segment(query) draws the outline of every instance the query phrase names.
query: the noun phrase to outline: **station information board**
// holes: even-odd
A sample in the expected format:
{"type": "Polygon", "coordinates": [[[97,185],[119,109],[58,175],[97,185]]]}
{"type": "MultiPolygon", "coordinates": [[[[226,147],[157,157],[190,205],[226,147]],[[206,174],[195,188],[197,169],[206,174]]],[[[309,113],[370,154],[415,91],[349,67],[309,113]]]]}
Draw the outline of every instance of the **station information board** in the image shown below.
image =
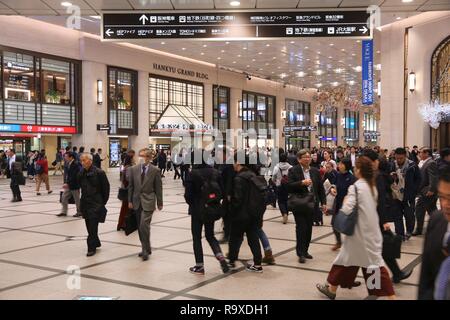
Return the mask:
{"type": "Polygon", "coordinates": [[[371,38],[370,13],[363,11],[292,11],[288,12],[248,11],[243,12],[239,11],[181,12],[177,11],[169,12],[144,12],[138,13],[135,11],[123,13],[102,13],[102,39],[112,41],[139,39],[198,39],[202,40],[239,39],[315,37],[348,37],[371,38]]]}

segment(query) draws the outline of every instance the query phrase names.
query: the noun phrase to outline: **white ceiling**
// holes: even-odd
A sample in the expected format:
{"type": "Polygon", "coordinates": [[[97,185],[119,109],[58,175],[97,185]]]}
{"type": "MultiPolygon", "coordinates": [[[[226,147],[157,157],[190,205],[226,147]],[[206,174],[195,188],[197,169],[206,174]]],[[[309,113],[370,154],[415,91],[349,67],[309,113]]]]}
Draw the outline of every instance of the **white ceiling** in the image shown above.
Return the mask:
{"type": "MultiPolygon", "coordinates": [[[[299,86],[312,87],[348,84],[352,80],[356,89],[361,81],[361,72],[355,68],[361,65],[361,44],[353,39],[304,38],[293,40],[211,42],[180,40],[141,40],[137,44],[157,50],[216,64],[221,67],[299,86]]],[[[370,5],[380,5],[382,12],[382,24],[390,23],[399,18],[404,18],[431,10],[450,10],[450,0],[415,0],[409,3],[404,3],[399,0],[240,0],[241,4],[238,8],[229,6],[230,0],[66,0],[80,7],[83,18],[81,25],[82,31],[99,35],[100,31],[100,21],[88,16],[95,16],[106,10],[146,10],[245,9],[253,8],[262,9],[274,8],[283,9],[304,8],[308,9],[360,8],[365,8],[370,5]]],[[[61,0],[0,0],[0,14],[26,15],[36,19],[59,25],[65,26],[65,8],[61,6],[61,0]]],[[[380,64],[380,56],[376,34],[375,37],[375,65],[380,64]]],[[[380,71],[375,69],[375,80],[380,79],[380,71]]]]}
{"type": "MultiPolygon", "coordinates": [[[[450,0],[414,0],[406,4],[400,0],[240,0],[241,5],[238,7],[232,7],[229,0],[65,0],[80,7],[83,15],[95,15],[107,10],[178,10],[185,9],[189,10],[206,9],[265,9],[284,8],[288,9],[335,8],[366,8],[371,5],[379,5],[383,13],[394,13],[401,14],[438,10],[450,10],[450,0]]],[[[0,14],[23,15],[62,15],[66,14],[66,8],[60,5],[63,0],[0,0],[0,14]]]]}

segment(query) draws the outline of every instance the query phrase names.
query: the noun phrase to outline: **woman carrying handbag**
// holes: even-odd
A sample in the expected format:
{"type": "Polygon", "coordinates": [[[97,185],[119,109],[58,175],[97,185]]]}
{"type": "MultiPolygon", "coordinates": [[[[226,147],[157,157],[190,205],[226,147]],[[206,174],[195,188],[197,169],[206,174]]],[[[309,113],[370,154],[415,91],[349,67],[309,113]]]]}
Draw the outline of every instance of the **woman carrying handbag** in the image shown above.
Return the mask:
{"type": "Polygon", "coordinates": [[[371,159],[367,157],[363,156],[356,161],[356,168],[355,172],[358,179],[354,184],[354,186],[349,188],[348,194],[344,201],[342,208],[338,215],[343,215],[356,217],[354,221],[354,231],[349,233],[343,238],[342,247],[328,275],[327,284],[317,284],[316,286],[319,291],[330,299],[335,299],[338,287],[346,288],[350,288],[356,285],[355,281],[359,268],[362,268],[369,295],[382,296],[386,296],[390,299],[395,299],[395,293],[387,270],[384,266],[382,251],[383,240],[380,228],[377,207],[376,173],[371,159]]]}
{"type": "Polygon", "coordinates": [[[125,218],[129,210],[128,207],[128,183],[129,185],[127,174],[127,169],[135,164],[133,158],[128,155],[124,158],[123,165],[123,170],[121,173],[121,183],[122,181],[121,187],[119,190],[119,194],[118,196],[119,200],[122,200],[122,204],[121,208],[117,227],[117,231],[124,230],[125,228],[125,218]]]}

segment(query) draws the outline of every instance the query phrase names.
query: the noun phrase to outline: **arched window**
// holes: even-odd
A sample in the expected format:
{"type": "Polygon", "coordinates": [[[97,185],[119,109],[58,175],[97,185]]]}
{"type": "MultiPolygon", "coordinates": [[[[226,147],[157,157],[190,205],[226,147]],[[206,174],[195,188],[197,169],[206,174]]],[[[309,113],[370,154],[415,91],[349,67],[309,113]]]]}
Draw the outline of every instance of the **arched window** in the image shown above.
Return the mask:
{"type": "MultiPolygon", "coordinates": [[[[431,100],[438,100],[441,104],[450,103],[450,36],[440,43],[433,53],[431,63],[431,100]]],[[[431,140],[432,138],[431,145],[435,148],[440,149],[450,145],[450,115],[447,118],[442,120],[441,124],[437,130],[432,129],[431,140]]]]}

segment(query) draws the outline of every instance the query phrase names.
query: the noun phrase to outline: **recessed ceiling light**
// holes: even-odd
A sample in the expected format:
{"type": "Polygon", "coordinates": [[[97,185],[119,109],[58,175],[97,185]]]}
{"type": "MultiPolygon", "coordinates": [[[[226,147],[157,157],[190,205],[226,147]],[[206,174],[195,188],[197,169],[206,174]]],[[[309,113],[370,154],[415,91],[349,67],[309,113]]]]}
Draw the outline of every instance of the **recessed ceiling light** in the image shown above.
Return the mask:
{"type": "Polygon", "coordinates": [[[356,40],[357,43],[360,43],[362,41],[360,40],[356,40]]]}
{"type": "Polygon", "coordinates": [[[271,58],[274,59],[276,59],[276,57],[271,58]]]}
{"type": "Polygon", "coordinates": [[[342,68],[338,68],[334,70],[336,71],[334,72],[338,73],[342,73],[343,69],[342,68]]]}
{"type": "Polygon", "coordinates": [[[68,2],[64,1],[66,2],[61,2],[61,6],[68,7],[72,6],[72,3],[68,2]]]}
{"type": "Polygon", "coordinates": [[[402,0],[403,3],[409,3],[415,1],[413,0],[402,0]]]}
{"type": "Polygon", "coordinates": [[[266,66],[270,65],[268,64],[270,63],[265,63],[266,66]]]}
{"type": "Polygon", "coordinates": [[[202,53],[201,51],[201,55],[204,55],[203,51],[202,53]]]}
{"type": "Polygon", "coordinates": [[[356,66],[358,67],[354,67],[354,70],[357,72],[361,72],[362,68],[361,66],[356,66]]]}
{"type": "Polygon", "coordinates": [[[165,42],[161,42],[161,45],[165,45],[165,42]]]}
{"type": "Polygon", "coordinates": [[[330,84],[333,84],[331,85],[335,87],[339,85],[339,82],[334,82],[330,84]]]}
{"type": "Polygon", "coordinates": [[[302,72],[298,72],[297,75],[299,77],[303,77],[307,74],[305,72],[301,71],[302,72]]]}
{"type": "Polygon", "coordinates": [[[266,47],[270,47],[270,44],[266,44],[266,47]]]}
{"type": "Polygon", "coordinates": [[[234,64],[237,62],[235,61],[231,62],[234,64]]]}
{"type": "Polygon", "coordinates": [[[260,55],[262,55],[262,52],[257,53],[260,55]]]}
{"type": "Polygon", "coordinates": [[[295,44],[295,41],[290,41],[290,44],[295,44]]]}
{"type": "Polygon", "coordinates": [[[356,54],[354,53],[352,53],[352,56],[356,56],[356,54]]]}
{"type": "Polygon", "coordinates": [[[282,78],[282,79],[288,76],[286,75],[288,74],[283,73],[281,75],[280,73],[280,78],[282,78]]]}
{"type": "Polygon", "coordinates": [[[255,60],[257,59],[252,59],[253,62],[257,61],[255,60]]]}
{"type": "Polygon", "coordinates": [[[230,42],[226,42],[227,46],[230,42]]]}
{"type": "Polygon", "coordinates": [[[322,53],[319,51],[316,53],[320,55],[322,53]]]}
{"type": "Polygon", "coordinates": [[[310,61],[309,57],[308,59],[307,57],[306,61],[310,61]]]}
{"type": "Polygon", "coordinates": [[[251,66],[249,65],[245,66],[248,68],[251,66]]]}
{"type": "Polygon", "coordinates": [[[226,52],[224,51],[226,50],[221,50],[222,53],[226,52]]]}
{"type": "Polygon", "coordinates": [[[208,46],[205,44],[202,46],[205,48],[208,46]]]}
{"type": "Polygon", "coordinates": [[[231,1],[230,4],[232,6],[237,7],[235,6],[240,6],[240,2],[238,1],[231,1]]]}
{"type": "Polygon", "coordinates": [[[380,54],[380,51],[375,52],[378,54],[380,54]]]}
{"type": "Polygon", "coordinates": [[[355,83],[356,82],[352,80],[348,82],[350,86],[351,85],[354,85],[355,83]]]}
{"type": "Polygon", "coordinates": [[[237,57],[241,57],[240,53],[239,55],[238,53],[237,57]]]}
{"type": "Polygon", "coordinates": [[[330,59],[332,59],[332,56],[327,57],[330,59]]]}
{"type": "Polygon", "coordinates": [[[247,47],[243,47],[243,50],[247,50],[247,47]]]}
{"type": "Polygon", "coordinates": [[[322,75],[323,73],[323,71],[321,70],[317,70],[315,71],[316,75],[322,75]]]}
{"type": "Polygon", "coordinates": [[[340,50],[343,52],[346,50],[343,48],[340,50]]]}
{"type": "Polygon", "coordinates": [[[183,51],[187,49],[186,48],[182,48],[183,51]]]}
{"type": "Polygon", "coordinates": [[[322,84],[320,83],[318,83],[314,85],[318,88],[322,86],[322,84]]]}
{"type": "Polygon", "coordinates": [[[401,17],[397,17],[396,20],[401,20],[402,18],[401,17]]]}
{"type": "Polygon", "coordinates": [[[309,49],[309,47],[307,46],[305,46],[304,49],[309,49]]]}
{"type": "Polygon", "coordinates": [[[101,20],[101,16],[89,16],[92,18],[97,20],[101,20]]]}
{"type": "Polygon", "coordinates": [[[334,46],[334,44],[332,43],[328,44],[331,46],[334,46]]]}
{"type": "Polygon", "coordinates": [[[221,57],[217,57],[218,60],[221,60],[221,57]]]}

